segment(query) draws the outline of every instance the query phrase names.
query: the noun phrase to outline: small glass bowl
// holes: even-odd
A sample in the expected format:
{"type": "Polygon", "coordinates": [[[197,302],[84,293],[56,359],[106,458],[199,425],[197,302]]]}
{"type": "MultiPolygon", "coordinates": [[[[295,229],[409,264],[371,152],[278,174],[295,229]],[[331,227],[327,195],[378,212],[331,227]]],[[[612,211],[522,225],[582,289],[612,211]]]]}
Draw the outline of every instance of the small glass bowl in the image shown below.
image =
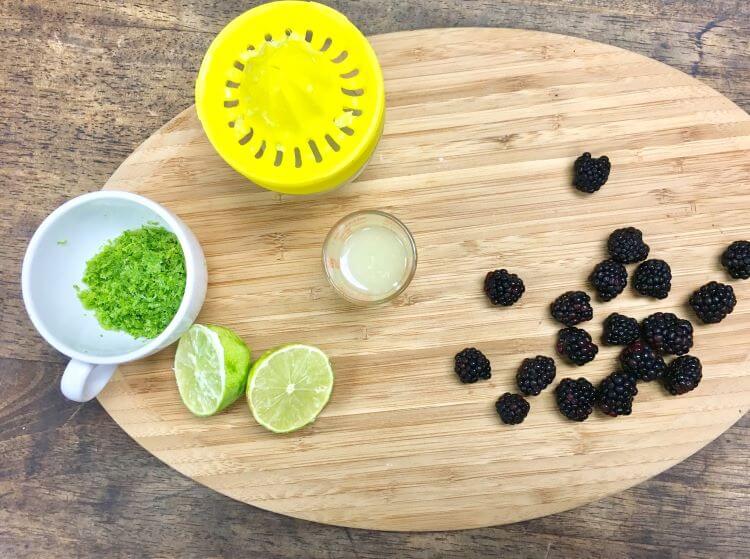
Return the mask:
{"type": "MultiPolygon", "coordinates": [[[[349,214],[335,224],[326,237],[323,247],[323,265],[328,281],[337,293],[349,302],[360,305],[376,305],[393,299],[405,290],[414,276],[417,265],[417,251],[415,242],[409,229],[397,218],[387,213],[376,210],[364,210],[349,214]],[[356,251],[355,241],[365,245],[361,250],[366,249],[368,243],[377,242],[379,236],[394,249],[392,260],[387,254],[380,254],[380,264],[385,259],[396,261],[404,258],[403,271],[392,278],[392,285],[386,289],[370,290],[353,276],[351,269],[355,264],[349,264],[351,251],[356,251]],[[362,231],[370,229],[368,234],[362,235],[362,231]],[[395,253],[396,248],[401,252],[401,247],[404,251],[400,254],[395,253]]],[[[370,252],[371,262],[378,263],[378,256],[370,252]]],[[[400,263],[390,271],[399,272],[400,263]]],[[[368,269],[368,273],[378,273],[368,269]]]]}

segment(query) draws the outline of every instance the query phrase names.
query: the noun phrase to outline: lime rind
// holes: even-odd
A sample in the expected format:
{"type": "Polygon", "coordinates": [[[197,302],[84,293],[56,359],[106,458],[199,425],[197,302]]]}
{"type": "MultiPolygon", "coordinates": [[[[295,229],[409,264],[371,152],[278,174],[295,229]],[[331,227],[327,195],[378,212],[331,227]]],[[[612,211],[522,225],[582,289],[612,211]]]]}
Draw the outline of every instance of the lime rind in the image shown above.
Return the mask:
{"type": "Polygon", "coordinates": [[[194,415],[201,417],[209,416],[219,412],[235,401],[244,390],[250,366],[250,350],[242,340],[230,330],[217,326],[207,326],[195,324],[180,339],[175,357],[175,373],[178,389],[183,402],[194,415]]]}
{"type": "Polygon", "coordinates": [[[218,336],[224,353],[225,377],[224,397],[218,411],[233,403],[245,390],[251,364],[251,351],[242,339],[233,331],[224,327],[213,325],[206,326],[218,336]]]}
{"type": "Polygon", "coordinates": [[[299,429],[313,422],[329,401],[334,383],[334,377],[330,362],[326,354],[316,347],[300,344],[289,344],[266,352],[253,364],[247,386],[247,398],[250,409],[257,422],[274,433],[288,433],[299,429]]]}

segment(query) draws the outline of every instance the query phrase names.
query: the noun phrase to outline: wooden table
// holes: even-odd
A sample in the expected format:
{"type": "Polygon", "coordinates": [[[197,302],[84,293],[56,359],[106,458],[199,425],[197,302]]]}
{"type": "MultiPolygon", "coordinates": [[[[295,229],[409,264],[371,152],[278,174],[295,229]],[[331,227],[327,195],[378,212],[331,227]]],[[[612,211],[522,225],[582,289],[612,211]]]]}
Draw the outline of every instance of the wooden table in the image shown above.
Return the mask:
{"type": "MultiPolygon", "coordinates": [[[[203,51],[224,22],[256,2],[162,1],[78,3],[40,0],[6,0],[0,4],[0,108],[4,129],[0,141],[0,263],[0,524],[0,557],[138,557],[143,556],[374,557],[747,557],[750,546],[750,421],[747,416],[715,442],[663,475],[623,493],[567,513],[510,526],[452,533],[400,534],[350,530],[294,520],[234,502],[181,476],[135,445],[95,402],[80,406],[62,399],[57,385],[65,360],[41,340],[29,323],[20,299],[19,270],[25,244],[43,217],[67,198],[98,188],[125,157],[154,130],[192,102],[192,84],[203,51]]],[[[598,39],[657,58],[701,79],[750,111],[750,5],[742,1],[636,0],[606,1],[522,0],[470,1],[446,0],[331,1],[368,33],[425,27],[487,25],[534,28],[598,39]]]]}

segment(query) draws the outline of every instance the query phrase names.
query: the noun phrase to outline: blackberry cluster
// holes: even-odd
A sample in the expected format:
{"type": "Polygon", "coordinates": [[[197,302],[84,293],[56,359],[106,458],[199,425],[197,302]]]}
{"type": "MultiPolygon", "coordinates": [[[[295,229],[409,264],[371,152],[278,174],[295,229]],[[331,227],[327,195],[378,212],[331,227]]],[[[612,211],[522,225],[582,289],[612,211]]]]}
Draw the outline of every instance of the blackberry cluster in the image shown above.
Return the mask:
{"type": "Polygon", "coordinates": [[[556,373],[556,367],[555,362],[552,358],[544,356],[535,356],[537,357],[524,359],[517,373],[516,377],[518,388],[523,394],[536,396],[550,384],[554,380],[556,373]]]}
{"type": "MultiPolygon", "coordinates": [[[[619,354],[620,370],[610,373],[596,388],[585,378],[564,378],[555,389],[555,398],[561,413],[573,421],[586,421],[596,405],[605,414],[615,417],[632,413],[633,400],[638,393],[637,382],[658,380],[673,396],[690,392],[698,386],[702,378],[702,365],[699,359],[688,354],[693,346],[694,329],[690,321],[668,312],[654,312],[639,323],[636,319],[613,312],[603,322],[602,343],[612,346],[625,346],[619,354]],[[677,356],[667,365],[664,354],[677,356]]],[[[672,272],[668,263],[660,259],[649,259],[650,247],[644,241],[642,232],[633,226],[613,230],[606,241],[609,258],[598,263],[589,274],[588,281],[600,301],[607,302],[619,296],[627,288],[628,274],[625,264],[637,264],[631,282],[634,290],[642,295],[659,299],[667,298],[671,290],[672,272]]],[[[585,291],[567,291],[556,298],[550,307],[552,317],[566,326],[558,331],[556,349],[559,355],[572,364],[582,366],[596,358],[599,349],[588,332],[575,326],[594,318],[590,297],[585,291]]],[[[527,396],[537,396],[553,382],[556,376],[556,364],[554,358],[538,355],[523,360],[515,374],[519,393],[505,392],[494,404],[502,423],[513,425],[522,423],[531,409],[527,396]]],[[[698,318],[705,323],[718,323],[734,310],[737,300],[732,286],[712,281],[697,289],[689,298],[689,303],[698,318]]],[[[493,305],[510,306],[520,300],[525,291],[524,281],[504,268],[488,272],[484,280],[484,290],[493,305]]],[[[576,159],[574,166],[574,186],[582,192],[595,193],[607,182],[612,166],[607,156],[596,158],[586,152],[576,159]]],[[[477,348],[469,347],[455,355],[455,371],[462,383],[471,383],[491,378],[491,362],[477,348]]],[[[732,242],[721,255],[721,263],[731,277],[737,279],[750,279],[750,240],[732,242]]]]}
{"type": "Polygon", "coordinates": [[[611,168],[611,164],[607,156],[602,156],[598,158],[593,158],[589,152],[585,152],[581,156],[577,158],[574,164],[574,186],[580,191],[587,193],[592,193],[597,191],[607,182],[611,168]]]}
{"type": "Polygon", "coordinates": [[[491,378],[491,366],[490,362],[482,352],[475,348],[467,348],[456,354],[455,359],[454,370],[462,383],[474,383],[481,379],[484,380],[491,378]]]}
{"type": "Polygon", "coordinates": [[[570,327],[559,330],[556,348],[559,354],[574,364],[580,366],[584,365],[594,359],[598,352],[598,346],[593,342],[591,337],[585,330],[574,327],[570,327]]]}
{"type": "Polygon", "coordinates": [[[634,376],[637,380],[646,381],[651,381],[661,377],[666,367],[664,360],[654,349],[642,341],[639,340],[632,343],[622,350],[619,358],[623,371],[634,376]]]}
{"type": "Polygon", "coordinates": [[[505,269],[490,271],[486,276],[484,283],[484,290],[493,305],[510,306],[517,302],[521,297],[525,291],[524,283],[518,275],[509,272],[505,269]]]}
{"type": "Polygon", "coordinates": [[[702,365],[699,359],[689,355],[685,355],[677,358],[670,363],[662,377],[662,381],[666,389],[673,395],[680,395],[691,391],[697,387],[701,380],[702,376],[702,365]]]}
{"type": "Polygon", "coordinates": [[[641,231],[633,227],[626,227],[614,231],[609,235],[607,246],[611,258],[623,264],[627,264],[639,262],[647,258],[651,247],[644,243],[641,231]]]}
{"type": "Polygon", "coordinates": [[[553,303],[551,307],[551,313],[554,318],[567,326],[573,326],[585,321],[591,320],[593,316],[593,310],[590,303],[590,299],[589,295],[582,291],[568,291],[557,298],[553,303]]]}
{"type": "Polygon", "coordinates": [[[627,272],[624,265],[612,259],[608,259],[596,265],[593,271],[589,277],[589,281],[599,296],[602,301],[609,301],[622,293],[627,284],[627,272]]]}
{"type": "Polygon", "coordinates": [[[741,240],[733,242],[724,252],[721,258],[721,262],[732,278],[737,279],[750,279],[750,241],[741,240]]]}
{"type": "Polygon", "coordinates": [[[697,316],[705,323],[719,323],[729,314],[733,311],[737,301],[733,288],[729,285],[711,281],[694,292],[689,299],[689,303],[697,316]]]}
{"type": "Polygon", "coordinates": [[[597,391],[597,403],[602,412],[613,417],[631,414],[633,398],[638,392],[636,385],[636,378],[632,375],[628,373],[618,371],[611,374],[602,381],[597,391]]]}
{"type": "Polygon", "coordinates": [[[659,299],[663,299],[667,297],[671,288],[671,281],[672,277],[671,270],[668,264],[662,260],[656,259],[652,259],[641,263],[637,268],[634,274],[633,284],[635,289],[643,295],[650,296],[659,299]]]}
{"type": "Polygon", "coordinates": [[[522,423],[530,410],[530,405],[522,396],[517,394],[505,393],[496,401],[495,407],[500,419],[506,424],[513,425],[522,423]]]}
{"type": "Polygon", "coordinates": [[[605,345],[627,345],[639,339],[640,335],[640,328],[637,320],[617,313],[612,313],[606,318],[604,322],[602,340],[605,345]]]}
{"type": "Polygon", "coordinates": [[[581,422],[588,418],[592,411],[596,400],[596,390],[592,384],[585,378],[581,378],[574,380],[570,378],[566,378],[561,381],[555,390],[555,394],[558,407],[562,414],[571,420],[581,422]]]}
{"type": "Polygon", "coordinates": [[[653,348],[664,353],[676,355],[682,355],[688,353],[693,344],[693,326],[688,320],[681,319],[672,313],[657,312],[643,319],[641,326],[644,340],[653,348]]]}

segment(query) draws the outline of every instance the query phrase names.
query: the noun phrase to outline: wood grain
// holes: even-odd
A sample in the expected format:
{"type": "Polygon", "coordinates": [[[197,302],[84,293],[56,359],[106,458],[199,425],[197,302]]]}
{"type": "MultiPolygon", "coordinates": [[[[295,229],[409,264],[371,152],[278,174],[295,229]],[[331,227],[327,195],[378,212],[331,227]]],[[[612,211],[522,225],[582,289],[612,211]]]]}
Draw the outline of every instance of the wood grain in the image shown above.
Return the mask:
{"type": "MultiPolygon", "coordinates": [[[[180,403],[171,369],[171,350],[123,368],[99,399],[107,411],[136,441],[187,476],[238,500],[301,518],[354,527],[390,530],[448,530],[514,522],[568,509],[624,489],[663,470],[699,449],[740,418],[750,403],[749,360],[750,306],[743,304],[721,326],[697,326],[695,352],[705,364],[705,378],[699,390],[681,398],[668,398],[657,385],[642,385],[633,416],[614,420],[600,415],[582,425],[566,421],[557,413],[551,390],[532,401],[533,411],[522,427],[500,426],[491,406],[500,393],[514,389],[514,371],[525,356],[551,353],[557,326],[548,316],[548,302],[567,289],[584,288],[593,264],[604,257],[605,238],[613,228],[634,224],[643,229],[655,256],[670,262],[675,279],[670,299],[657,302],[629,293],[596,308],[596,321],[587,327],[598,337],[601,319],[614,310],[641,318],[658,309],[684,314],[687,294],[711,278],[724,279],[717,257],[730,241],[750,236],[746,215],[750,208],[750,116],[717,92],[660,63],[601,43],[537,32],[491,29],[441,29],[376,36],[372,39],[385,73],[388,110],[384,135],[372,162],[357,182],[330,195],[305,198],[284,196],[253,187],[222,163],[205,138],[191,107],[135,150],[104,187],[132,190],[162,202],[186,221],[202,243],[209,266],[209,291],[199,321],[227,325],[242,335],[256,352],[296,340],[316,344],[331,356],[338,377],[333,400],[312,428],[280,438],[253,424],[243,403],[210,420],[194,419],[180,403]],[[321,272],[320,249],[327,230],[346,213],[367,208],[383,209],[401,217],[416,237],[420,260],[412,286],[392,304],[365,310],[338,300],[321,272]],[[599,194],[585,197],[570,186],[571,161],[586,149],[610,155],[615,170],[599,194]],[[527,294],[513,309],[491,308],[480,289],[484,272],[507,266],[526,279],[527,294]],[[495,364],[490,382],[462,387],[451,370],[452,355],[467,345],[480,347],[495,364]]],[[[617,348],[602,348],[599,359],[582,369],[560,364],[559,377],[583,375],[596,382],[616,367],[617,348]]],[[[735,281],[739,300],[750,294],[749,284],[735,281]]]]}
{"type": "MultiPolygon", "coordinates": [[[[750,488],[746,481],[750,460],[749,415],[699,453],[637,487],[572,511],[514,525],[440,534],[390,533],[346,529],[291,519],[232,501],[176,473],[133,442],[95,401],[83,407],[61,399],[57,388],[64,361],[36,335],[20,303],[18,274],[25,245],[42,218],[68,197],[99,188],[121,161],[155,130],[192,102],[192,82],[205,47],[227,21],[258,1],[232,0],[144,0],[137,3],[28,0],[0,2],[0,44],[5,55],[0,58],[0,103],[5,131],[0,142],[0,185],[5,195],[0,198],[0,437],[4,457],[0,469],[0,555],[14,557],[210,557],[255,555],[262,557],[478,557],[499,556],[540,558],[745,557],[750,546],[750,488]]],[[[750,4],[737,0],[624,0],[620,2],[545,0],[466,1],[438,0],[342,0],[331,2],[369,34],[413,28],[481,25],[540,29],[595,39],[648,55],[698,77],[750,110],[750,66],[746,65],[750,30],[750,4]]]]}

